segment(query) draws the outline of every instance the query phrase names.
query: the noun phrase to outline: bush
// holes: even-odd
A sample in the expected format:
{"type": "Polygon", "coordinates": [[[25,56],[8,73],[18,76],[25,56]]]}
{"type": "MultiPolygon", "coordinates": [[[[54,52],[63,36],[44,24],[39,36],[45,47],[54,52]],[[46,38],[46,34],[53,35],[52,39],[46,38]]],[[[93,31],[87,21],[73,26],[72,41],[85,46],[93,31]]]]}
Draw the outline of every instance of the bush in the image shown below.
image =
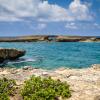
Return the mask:
{"type": "Polygon", "coordinates": [[[4,93],[0,94],[0,100],[10,100],[8,95],[4,93]]]}
{"type": "Polygon", "coordinates": [[[10,100],[9,97],[9,95],[13,95],[14,93],[15,87],[13,87],[17,84],[16,83],[14,80],[10,80],[5,78],[1,79],[0,80],[0,100],[10,100]]]}
{"type": "Polygon", "coordinates": [[[32,76],[29,80],[25,81],[25,84],[22,90],[21,89],[21,94],[24,100],[54,100],[59,98],[60,97],[65,98],[69,98],[71,95],[71,93],[69,89],[69,85],[66,83],[62,83],[62,82],[58,80],[54,80],[49,77],[50,78],[44,78],[32,76]]]}

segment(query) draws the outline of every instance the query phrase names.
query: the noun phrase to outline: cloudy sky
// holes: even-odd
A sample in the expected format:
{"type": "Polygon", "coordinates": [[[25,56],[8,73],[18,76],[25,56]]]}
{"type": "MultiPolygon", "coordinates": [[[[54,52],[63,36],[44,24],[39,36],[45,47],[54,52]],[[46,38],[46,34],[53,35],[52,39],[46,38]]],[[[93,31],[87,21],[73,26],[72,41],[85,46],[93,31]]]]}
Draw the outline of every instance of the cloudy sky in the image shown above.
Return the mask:
{"type": "Polygon", "coordinates": [[[87,35],[100,36],[100,0],[0,0],[0,36],[9,36],[26,35],[45,34],[50,34],[69,35],[87,35]]]}

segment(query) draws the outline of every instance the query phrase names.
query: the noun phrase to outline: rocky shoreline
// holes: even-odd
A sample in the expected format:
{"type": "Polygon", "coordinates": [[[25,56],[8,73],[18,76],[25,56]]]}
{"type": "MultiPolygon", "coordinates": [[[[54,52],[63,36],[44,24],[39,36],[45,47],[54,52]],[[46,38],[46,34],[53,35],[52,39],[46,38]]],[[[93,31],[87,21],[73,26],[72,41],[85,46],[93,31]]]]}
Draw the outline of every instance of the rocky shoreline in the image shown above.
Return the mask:
{"type": "MultiPolygon", "coordinates": [[[[46,77],[51,76],[53,80],[54,79],[58,79],[62,81],[67,81],[68,85],[69,84],[72,91],[72,97],[67,100],[100,100],[100,64],[95,64],[97,65],[93,65],[89,68],[79,69],[69,69],[61,68],[54,70],[48,70],[33,68],[29,66],[25,66],[25,67],[19,69],[13,68],[0,68],[0,78],[4,78],[3,77],[10,79],[8,78],[13,79],[15,79],[17,83],[18,86],[22,85],[24,82],[26,80],[30,78],[30,76],[34,75],[37,76],[46,77]]],[[[17,100],[19,99],[14,99],[17,97],[10,99],[12,100],[17,100]]]]}
{"type": "Polygon", "coordinates": [[[0,42],[32,42],[45,41],[49,42],[53,41],[58,42],[100,42],[100,37],[92,36],[66,36],[52,35],[33,35],[31,36],[26,36],[12,37],[0,37],[0,42]]]}

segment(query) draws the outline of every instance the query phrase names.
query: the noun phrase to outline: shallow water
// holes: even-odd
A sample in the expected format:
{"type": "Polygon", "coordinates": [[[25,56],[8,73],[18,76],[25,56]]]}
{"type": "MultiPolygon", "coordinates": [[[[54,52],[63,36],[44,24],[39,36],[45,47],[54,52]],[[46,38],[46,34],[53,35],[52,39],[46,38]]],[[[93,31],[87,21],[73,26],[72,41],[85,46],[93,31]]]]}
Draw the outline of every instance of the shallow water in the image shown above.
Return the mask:
{"type": "Polygon", "coordinates": [[[11,62],[7,63],[11,66],[20,67],[30,65],[34,67],[50,69],[62,67],[65,66],[63,67],[77,68],[81,68],[88,67],[93,64],[100,64],[100,41],[99,43],[95,43],[91,42],[92,43],[75,42],[50,42],[52,43],[46,42],[24,42],[16,43],[18,42],[14,42],[12,43],[0,43],[0,47],[12,48],[23,49],[27,51],[26,55],[23,58],[23,59],[13,62],[11,62]]]}

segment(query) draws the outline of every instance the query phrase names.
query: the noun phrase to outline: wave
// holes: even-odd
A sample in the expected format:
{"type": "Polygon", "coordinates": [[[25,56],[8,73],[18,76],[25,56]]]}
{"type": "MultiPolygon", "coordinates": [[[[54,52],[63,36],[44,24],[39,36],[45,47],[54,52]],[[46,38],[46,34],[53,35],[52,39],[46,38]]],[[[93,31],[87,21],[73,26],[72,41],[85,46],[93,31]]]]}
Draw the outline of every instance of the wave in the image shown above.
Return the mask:
{"type": "Polygon", "coordinates": [[[36,60],[37,59],[27,58],[22,58],[18,59],[14,61],[8,61],[7,65],[8,64],[15,64],[28,62],[35,62],[36,60]]]}

